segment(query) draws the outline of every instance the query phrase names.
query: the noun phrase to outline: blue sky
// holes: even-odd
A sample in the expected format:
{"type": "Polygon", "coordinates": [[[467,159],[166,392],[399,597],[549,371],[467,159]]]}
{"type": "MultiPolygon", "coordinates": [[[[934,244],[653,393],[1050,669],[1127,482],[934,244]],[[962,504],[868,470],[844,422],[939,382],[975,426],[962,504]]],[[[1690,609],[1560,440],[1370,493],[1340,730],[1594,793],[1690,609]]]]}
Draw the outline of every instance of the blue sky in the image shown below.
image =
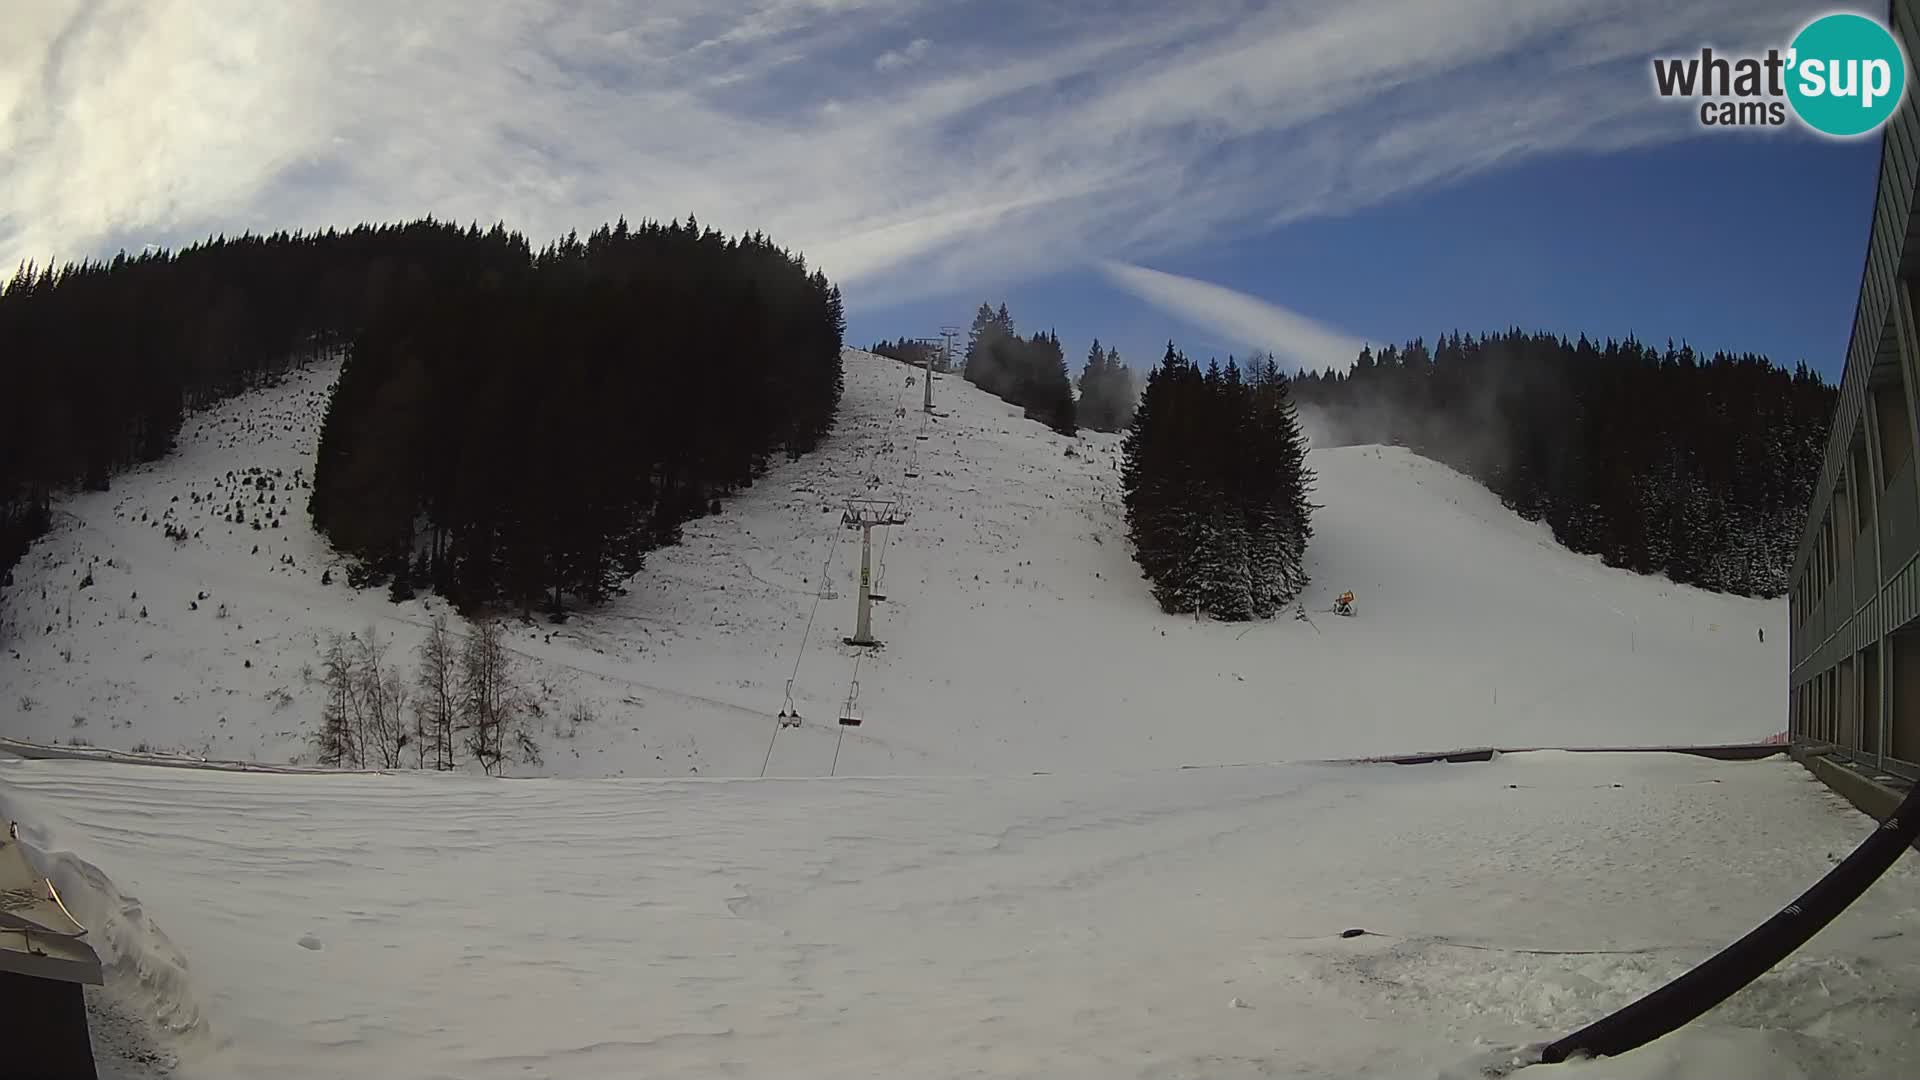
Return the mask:
{"type": "MultiPolygon", "coordinates": [[[[1787,365],[1803,360],[1832,380],[1841,372],[1858,293],[1878,165],[1878,142],[1738,134],[1605,155],[1574,154],[1529,162],[1348,214],[1304,221],[1152,261],[1151,268],[1231,287],[1374,343],[1519,326],[1565,334],[1687,340],[1700,349],[1759,352],[1787,365]]],[[[964,326],[980,300],[1007,301],[1023,331],[1053,326],[1061,336],[1076,370],[1092,338],[1114,345],[1142,367],[1158,359],[1170,337],[1192,356],[1246,355],[1248,343],[1202,317],[1145,302],[1094,269],[1074,269],[1035,280],[853,313],[848,336],[856,343],[935,332],[943,319],[964,326]]]]}
{"type": "Polygon", "coordinates": [[[1829,5],[1790,0],[843,0],[411,0],[40,0],[10,13],[0,63],[0,264],[71,259],[245,229],[310,228],[422,216],[512,225],[536,241],[617,218],[697,216],[724,231],[764,230],[843,284],[855,343],[966,323],[980,299],[1006,300],[1024,326],[1054,325],[1076,355],[1095,333],[1148,363],[1171,336],[1201,356],[1269,347],[1294,364],[1344,363],[1360,342],[1507,326],[1687,338],[1700,347],[1752,350],[1837,371],[1862,260],[1878,140],[1832,143],[1793,129],[1760,133],[1702,130],[1691,107],[1653,95],[1652,56],[1776,47],[1829,5]]]}

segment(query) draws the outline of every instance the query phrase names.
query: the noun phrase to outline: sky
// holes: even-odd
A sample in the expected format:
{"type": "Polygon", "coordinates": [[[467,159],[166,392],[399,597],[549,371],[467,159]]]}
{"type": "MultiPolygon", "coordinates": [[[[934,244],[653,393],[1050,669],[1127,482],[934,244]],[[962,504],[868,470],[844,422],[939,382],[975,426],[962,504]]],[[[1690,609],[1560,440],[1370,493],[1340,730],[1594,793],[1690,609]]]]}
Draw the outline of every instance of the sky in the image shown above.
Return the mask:
{"type": "Polygon", "coordinates": [[[1272,349],[1290,366],[1345,364],[1361,343],[1506,327],[1687,341],[1839,371],[1858,291],[1878,157],[1878,138],[1832,141],[1795,129],[1709,130],[1690,105],[1653,94],[1651,57],[1784,46],[1801,24],[1835,7],[1792,0],[1222,0],[986,3],[921,0],[306,0],[29,0],[0,39],[0,266],[81,258],[229,233],[432,216],[520,228],[536,242],[614,219],[697,217],[724,232],[763,230],[842,284],[853,344],[967,324],[980,301],[1006,302],[1022,329],[1056,328],[1075,361],[1095,335],[1145,366],[1173,339],[1194,356],[1272,349]]]}

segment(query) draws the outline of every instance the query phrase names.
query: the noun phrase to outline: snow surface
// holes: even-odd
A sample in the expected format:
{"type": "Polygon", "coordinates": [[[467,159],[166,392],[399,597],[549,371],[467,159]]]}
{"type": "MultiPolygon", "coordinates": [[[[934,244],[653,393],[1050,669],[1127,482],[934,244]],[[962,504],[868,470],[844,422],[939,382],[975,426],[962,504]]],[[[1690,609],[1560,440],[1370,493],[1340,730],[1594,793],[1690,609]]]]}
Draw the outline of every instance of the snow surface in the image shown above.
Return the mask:
{"type": "MultiPolygon", "coordinates": [[[[1212,625],[1159,614],[1123,542],[1115,436],[1064,439],[956,379],[943,379],[929,420],[898,363],[849,350],[841,428],[820,451],[771,472],[650,562],[625,598],[561,625],[515,625],[512,645],[545,710],[536,779],[305,771],[321,698],[309,675],[325,633],[379,627],[402,660],[442,604],[353,591],[302,512],[331,369],[322,365],[190,419],[177,455],[61,504],[56,525],[0,597],[0,737],[263,763],[269,770],[184,769],[96,760],[0,761],[0,815],[15,817],[108,963],[93,1021],[107,1076],[1251,1077],[1260,1076],[1474,1077],[1657,986],[1775,911],[1854,846],[1869,823],[1784,760],[1728,765],[1679,755],[1528,753],[1477,765],[1341,766],[1273,762],[1489,745],[1635,745],[1759,740],[1784,728],[1785,608],[1610,570],[1563,549],[1468,478],[1399,449],[1319,450],[1310,621],[1212,625]],[[878,653],[848,649],[859,550],[837,522],[846,497],[900,497],[912,518],[876,539],[878,653]],[[804,726],[774,728],[790,674],[804,726]],[[1348,587],[1360,598],[1352,620],[1320,611],[1348,587]],[[860,729],[834,725],[856,682],[860,729]],[[242,491],[249,525],[221,520],[242,491]]],[[[1799,954],[1700,1023],[1624,1059],[1525,1071],[1576,1078],[1911,1076],[1920,1057],[1920,872],[1909,859],[1799,954]]]]}
{"type": "MultiPolygon", "coordinates": [[[[1462,766],[1288,766],[1035,775],[756,780],[492,780],[466,775],[272,775],[64,761],[0,763],[0,814],[12,815],[109,961],[111,1005],[150,1019],[157,1057],[181,1077],[1207,1077],[1315,1076],[1461,1078],[1567,1032],[1671,978],[1781,907],[1854,845],[1871,825],[1786,760],[1731,764],[1681,756],[1546,752],[1462,766]]],[[[1920,864],[1908,858],[1798,954],[1692,1027],[1620,1059],[1521,1070],[1518,1076],[1820,1078],[1913,1076],[1920,1052],[1920,864]]],[[[145,1075],[110,1061],[108,1075],[145,1075]]]]}
{"type": "MultiPolygon", "coordinates": [[[[1403,450],[1373,447],[1314,451],[1318,481],[1307,622],[1206,624],[1160,614],[1128,553],[1119,498],[1117,436],[1061,437],[955,377],[937,382],[938,419],[925,419],[903,364],[849,349],[841,427],[818,453],[784,463],[651,559],[623,599],[562,625],[516,625],[512,642],[542,705],[546,764],[518,772],[587,776],[804,775],[863,773],[1007,772],[1311,759],[1491,745],[1639,745],[1759,740],[1785,728],[1786,603],[1727,597],[1615,570],[1557,546],[1545,526],[1521,520],[1472,479],[1403,450]],[[859,536],[837,526],[844,499],[862,494],[902,498],[911,521],[876,533],[876,631],[887,647],[863,661],[851,647],[859,536]],[[793,696],[807,722],[767,745],[798,657],[793,696]],[[863,726],[842,738],[834,723],[856,678],[863,726]],[[1344,589],[1358,593],[1357,618],[1323,613],[1344,589]],[[826,565],[838,596],[817,599],[826,565]],[[583,705],[595,719],[567,721],[583,705]]],[[[324,634],[379,628],[405,662],[440,604],[430,597],[394,606],[381,590],[353,592],[303,513],[318,426],[335,369],[321,365],[189,419],[175,455],[61,503],[54,533],[34,548],[0,598],[0,736],[280,763],[308,761],[322,697],[312,678],[324,634]],[[163,518],[195,533],[179,547],[162,535],[163,518]],[[220,520],[239,490],[250,524],[220,520]],[[268,488],[240,488],[250,469],[264,470],[268,488]],[[278,527],[250,527],[270,507],[278,527]]]]}

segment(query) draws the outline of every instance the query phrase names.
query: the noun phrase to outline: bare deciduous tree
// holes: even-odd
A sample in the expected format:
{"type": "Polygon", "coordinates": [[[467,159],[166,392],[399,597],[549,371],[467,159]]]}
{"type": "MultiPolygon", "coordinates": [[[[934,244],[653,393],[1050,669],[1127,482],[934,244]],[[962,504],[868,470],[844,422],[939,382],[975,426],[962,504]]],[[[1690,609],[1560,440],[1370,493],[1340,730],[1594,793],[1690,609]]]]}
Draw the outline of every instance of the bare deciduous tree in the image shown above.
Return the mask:
{"type": "Polygon", "coordinates": [[[423,755],[431,749],[435,769],[450,770],[454,767],[456,748],[454,735],[455,723],[460,711],[461,660],[444,614],[439,614],[418,651],[420,666],[417,677],[418,697],[415,708],[416,722],[423,739],[419,749],[423,755]]]}
{"type": "Polygon", "coordinates": [[[406,682],[398,669],[387,666],[385,660],[389,644],[370,626],[355,656],[355,684],[360,704],[362,743],[370,746],[382,768],[398,768],[411,738],[405,719],[406,682]]]}
{"type": "Polygon", "coordinates": [[[460,698],[467,729],[467,748],[488,774],[494,774],[511,755],[536,764],[539,760],[538,749],[525,725],[529,702],[513,679],[510,655],[505,646],[505,628],[498,619],[490,619],[477,623],[461,654],[460,698]]]}
{"type": "Polygon", "coordinates": [[[322,652],[323,675],[322,679],[326,694],[321,730],[318,736],[319,759],[324,764],[356,768],[364,766],[364,754],[358,737],[354,657],[345,637],[334,633],[322,652]]]}

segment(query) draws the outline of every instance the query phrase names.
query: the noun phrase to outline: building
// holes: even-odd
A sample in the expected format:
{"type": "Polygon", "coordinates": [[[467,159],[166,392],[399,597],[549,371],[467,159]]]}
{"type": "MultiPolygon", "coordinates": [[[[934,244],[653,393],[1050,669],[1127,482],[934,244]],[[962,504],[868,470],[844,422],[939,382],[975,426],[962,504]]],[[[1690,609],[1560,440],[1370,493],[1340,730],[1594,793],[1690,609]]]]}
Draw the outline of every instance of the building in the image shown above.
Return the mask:
{"type": "Polygon", "coordinates": [[[0,945],[0,1029],[13,1035],[0,1050],[0,1076],[45,1078],[49,1080],[96,1080],[83,986],[103,983],[101,963],[49,880],[33,872],[21,848],[12,822],[0,823],[0,945]]]}
{"type": "Polygon", "coordinates": [[[1920,119],[1915,113],[1912,57],[1920,20],[1920,0],[1893,0],[1889,24],[1909,55],[1907,99],[1881,131],[1880,168],[1861,290],[1829,441],[1792,572],[1790,592],[1791,657],[1789,730],[1797,753],[1835,786],[1920,781],[1920,559],[1920,486],[1915,482],[1920,455],[1920,296],[1920,218],[1916,218],[1916,177],[1920,177],[1920,119]],[[1835,764],[1846,766],[1852,777],[1836,779],[1835,764]]]}

